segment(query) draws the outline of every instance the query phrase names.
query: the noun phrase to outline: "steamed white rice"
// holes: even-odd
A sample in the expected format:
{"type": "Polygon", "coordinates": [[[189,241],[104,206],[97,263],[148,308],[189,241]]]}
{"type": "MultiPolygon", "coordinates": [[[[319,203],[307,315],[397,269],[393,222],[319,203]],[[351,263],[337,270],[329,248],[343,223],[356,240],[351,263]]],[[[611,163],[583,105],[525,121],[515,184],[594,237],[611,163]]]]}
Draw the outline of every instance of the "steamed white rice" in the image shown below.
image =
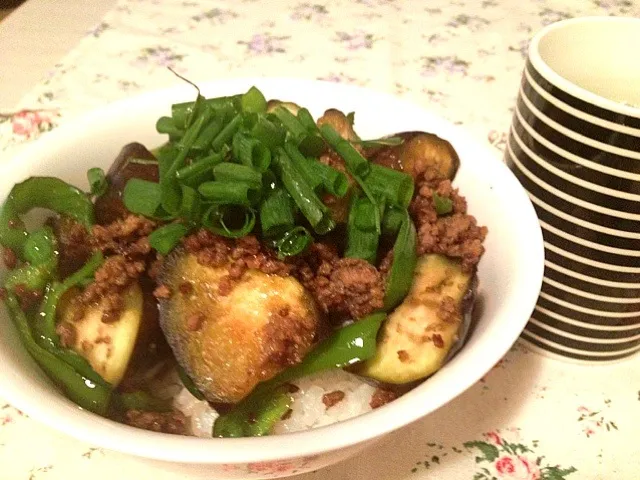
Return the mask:
{"type": "MultiPolygon", "coordinates": [[[[291,414],[276,424],[273,433],[278,434],[305,430],[327,425],[363,414],[371,410],[370,402],[376,388],[360,377],[341,370],[333,370],[312,375],[292,382],[299,390],[292,395],[294,400],[291,407],[291,414]],[[344,398],[332,406],[328,407],[323,402],[324,395],[337,391],[344,392],[344,398]]],[[[187,388],[183,388],[174,398],[174,407],[185,415],[189,420],[188,424],[193,435],[200,437],[211,437],[213,424],[219,414],[205,401],[200,401],[191,395],[187,388]]]]}

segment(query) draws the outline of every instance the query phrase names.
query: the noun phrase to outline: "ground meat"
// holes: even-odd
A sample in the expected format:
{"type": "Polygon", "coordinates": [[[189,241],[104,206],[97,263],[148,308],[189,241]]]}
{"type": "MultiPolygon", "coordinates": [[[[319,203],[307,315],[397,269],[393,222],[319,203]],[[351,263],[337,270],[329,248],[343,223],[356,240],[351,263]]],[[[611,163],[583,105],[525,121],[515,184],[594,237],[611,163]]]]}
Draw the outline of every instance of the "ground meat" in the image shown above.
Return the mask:
{"type": "Polygon", "coordinates": [[[58,244],[59,258],[58,267],[60,275],[64,278],[72,274],[84,265],[91,255],[92,251],[91,242],[87,230],[83,225],[68,217],[63,216],[50,219],[47,223],[53,228],[58,244]]]}
{"type": "Polygon", "coordinates": [[[3,260],[5,265],[8,269],[12,269],[16,268],[18,259],[14,251],[10,248],[4,248],[3,251],[3,260]]]}
{"type": "Polygon", "coordinates": [[[200,330],[205,319],[205,315],[202,313],[193,313],[187,316],[186,322],[186,326],[189,331],[196,331],[200,330]]]}
{"type": "Polygon", "coordinates": [[[345,397],[345,392],[337,390],[336,391],[330,392],[323,395],[322,401],[326,408],[328,409],[342,401],[345,397]]]}
{"type": "Polygon", "coordinates": [[[170,289],[166,285],[162,284],[160,285],[154,289],[153,294],[156,298],[161,299],[166,299],[170,298],[172,294],[170,289]]]}
{"type": "MultiPolygon", "coordinates": [[[[146,268],[145,262],[140,260],[130,260],[121,255],[115,255],[107,258],[101,267],[96,271],[93,282],[86,287],[82,294],[73,299],[81,306],[105,302],[105,308],[103,314],[103,322],[108,323],[118,319],[124,305],[123,292],[142,275],[146,268]]],[[[83,316],[83,308],[78,308],[78,317],[83,316]]]]}
{"type": "Polygon", "coordinates": [[[438,318],[443,321],[447,323],[453,323],[457,322],[460,317],[460,312],[458,306],[455,301],[451,296],[445,296],[442,300],[439,306],[437,313],[438,318]]]}
{"type": "Polygon", "coordinates": [[[434,169],[428,169],[417,182],[417,194],[410,206],[410,212],[416,224],[418,236],[418,254],[437,253],[461,259],[463,271],[471,271],[479,261],[484,252],[483,242],[487,234],[487,228],[478,226],[475,218],[467,213],[466,200],[452,187],[451,182],[438,176],[438,172],[434,169]],[[434,192],[443,197],[452,200],[452,213],[444,216],[438,216],[434,206],[433,197],[434,192]]]}
{"type": "Polygon", "coordinates": [[[156,223],[144,217],[136,215],[128,215],[127,217],[115,221],[105,226],[101,225],[95,225],[92,230],[93,235],[92,242],[93,246],[105,253],[113,253],[124,256],[128,258],[145,256],[151,252],[151,248],[148,241],[148,235],[156,228],[156,223]]]}
{"type": "Polygon", "coordinates": [[[173,434],[187,435],[186,418],[182,413],[177,411],[169,412],[150,412],[138,410],[128,410],[125,415],[125,423],[134,427],[152,431],[173,434]]]}
{"type": "Polygon", "coordinates": [[[278,259],[274,251],[262,245],[256,237],[251,235],[235,240],[229,239],[216,235],[206,229],[201,229],[196,233],[185,238],[183,244],[187,251],[197,256],[198,263],[205,266],[218,267],[229,265],[229,280],[239,280],[247,269],[254,269],[269,274],[274,274],[287,277],[292,271],[292,265],[278,259]]]}
{"type": "Polygon", "coordinates": [[[380,387],[378,387],[374,392],[371,398],[370,402],[370,406],[373,410],[389,403],[397,398],[398,394],[390,390],[380,387]]]}
{"type": "Polygon", "coordinates": [[[77,333],[74,325],[68,322],[61,322],[56,325],[56,333],[60,336],[60,341],[63,347],[68,348],[74,345],[76,341],[77,337],[77,333]]]}
{"type": "Polygon", "coordinates": [[[313,295],[321,309],[326,313],[340,314],[347,315],[353,318],[360,318],[378,309],[383,307],[384,291],[384,280],[382,274],[373,266],[363,259],[340,258],[333,247],[320,243],[316,243],[311,248],[308,254],[298,262],[297,268],[294,274],[313,295]]]}
{"type": "Polygon", "coordinates": [[[17,297],[21,307],[23,310],[27,310],[34,306],[38,305],[43,295],[42,291],[38,290],[33,290],[29,289],[23,284],[19,284],[14,287],[14,292],[17,297]]]}

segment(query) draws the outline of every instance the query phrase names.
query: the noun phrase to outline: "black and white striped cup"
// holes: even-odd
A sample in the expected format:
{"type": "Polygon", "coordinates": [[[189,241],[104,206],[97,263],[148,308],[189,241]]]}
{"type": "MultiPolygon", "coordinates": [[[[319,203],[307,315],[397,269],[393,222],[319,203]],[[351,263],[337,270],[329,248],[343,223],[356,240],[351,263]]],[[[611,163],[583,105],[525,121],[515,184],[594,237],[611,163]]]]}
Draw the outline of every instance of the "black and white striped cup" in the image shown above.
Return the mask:
{"type": "Polygon", "coordinates": [[[540,31],[531,41],[504,158],[529,194],[541,223],[545,244],[545,275],[539,299],[522,339],[549,352],[582,361],[612,361],[640,351],[640,19],[607,17],[585,17],[555,23],[540,31]]]}

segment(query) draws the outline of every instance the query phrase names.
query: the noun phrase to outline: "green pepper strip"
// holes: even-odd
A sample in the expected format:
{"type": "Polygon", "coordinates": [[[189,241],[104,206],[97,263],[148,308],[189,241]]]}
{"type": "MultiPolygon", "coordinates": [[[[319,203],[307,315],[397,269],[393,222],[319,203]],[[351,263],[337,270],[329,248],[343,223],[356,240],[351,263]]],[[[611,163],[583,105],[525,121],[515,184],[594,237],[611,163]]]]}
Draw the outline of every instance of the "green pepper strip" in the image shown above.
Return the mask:
{"type": "Polygon", "coordinates": [[[233,410],[219,417],[214,424],[213,435],[219,437],[259,436],[267,434],[289,407],[290,397],[287,393],[285,383],[297,378],[332,368],[342,368],[372,358],[376,351],[376,339],[378,330],[386,317],[386,313],[374,313],[352,324],[338,330],[330,337],[321,343],[298,364],[284,371],[272,379],[257,386],[251,394],[235,406],[233,410]]]}
{"type": "Polygon", "coordinates": [[[13,187],[0,212],[0,244],[15,251],[20,258],[24,259],[24,247],[28,237],[28,233],[20,216],[37,207],[48,209],[69,217],[80,223],[89,230],[94,222],[94,214],[93,205],[87,195],[78,189],[57,178],[47,177],[31,177],[13,187]]]}
{"type": "Polygon", "coordinates": [[[63,389],[69,399],[74,402],[80,407],[101,415],[106,415],[112,390],[108,387],[94,382],[90,379],[79,373],[72,367],[47,350],[38,345],[32,336],[26,316],[20,308],[19,303],[15,295],[8,293],[5,300],[11,318],[18,331],[22,343],[30,355],[42,369],[59,387],[63,389]]]}
{"type": "Polygon", "coordinates": [[[96,270],[102,265],[104,258],[101,252],[97,252],[78,270],[68,277],[62,282],[52,282],[47,291],[40,310],[38,322],[36,324],[37,334],[49,344],[59,348],[59,338],[55,330],[56,324],[56,312],[60,299],[64,293],[73,287],[81,285],[87,280],[92,278],[96,270]]]}

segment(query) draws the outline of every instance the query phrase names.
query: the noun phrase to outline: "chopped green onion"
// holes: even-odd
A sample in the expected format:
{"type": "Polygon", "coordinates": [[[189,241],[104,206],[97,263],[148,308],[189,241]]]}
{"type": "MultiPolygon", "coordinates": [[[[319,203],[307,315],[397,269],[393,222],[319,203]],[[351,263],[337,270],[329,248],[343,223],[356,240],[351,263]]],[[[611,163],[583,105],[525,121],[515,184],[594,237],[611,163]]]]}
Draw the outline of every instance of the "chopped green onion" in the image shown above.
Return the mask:
{"type": "Polygon", "coordinates": [[[217,203],[233,205],[240,205],[249,206],[257,204],[261,198],[261,187],[251,183],[241,182],[217,181],[203,182],[198,188],[198,192],[204,197],[210,201],[217,203]]]}
{"type": "Polygon", "coordinates": [[[353,200],[351,206],[347,223],[347,245],[344,256],[348,258],[357,258],[364,259],[373,265],[376,261],[379,239],[379,235],[376,231],[376,219],[375,210],[378,208],[366,197],[360,197],[353,200]]]}
{"type": "Polygon", "coordinates": [[[297,113],[297,118],[302,125],[310,132],[319,133],[319,129],[315,121],[307,108],[300,108],[297,113]]]}
{"type": "Polygon", "coordinates": [[[309,186],[315,191],[322,184],[322,180],[319,176],[315,175],[312,169],[311,163],[290,140],[286,140],[284,148],[287,154],[292,161],[295,167],[302,175],[309,186]]]}
{"type": "Polygon", "coordinates": [[[303,176],[295,167],[292,161],[283,149],[279,148],[274,160],[274,165],[281,180],[284,186],[295,203],[314,229],[319,234],[325,234],[335,228],[335,223],[332,219],[329,210],[320,200],[311,187],[305,180],[303,176]]]}
{"type": "Polygon", "coordinates": [[[195,162],[190,165],[183,167],[176,171],[176,178],[180,183],[196,188],[200,183],[213,179],[213,167],[218,164],[224,161],[224,156],[220,153],[214,153],[195,162]]]}
{"type": "Polygon", "coordinates": [[[268,148],[272,150],[283,144],[286,135],[286,131],[279,122],[277,123],[272,122],[271,119],[278,120],[272,115],[258,115],[255,123],[246,130],[248,134],[259,141],[268,148]]]}
{"type": "Polygon", "coordinates": [[[205,213],[202,220],[202,224],[213,233],[230,238],[238,238],[243,237],[250,233],[254,228],[256,219],[254,210],[249,208],[238,205],[229,205],[213,204],[205,213]]]}
{"type": "Polygon", "coordinates": [[[365,148],[369,148],[389,146],[396,146],[401,145],[404,141],[403,137],[391,136],[377,139],[367,140],[360,140],[353,142],[359,144],[365,148]]]}
{"type": "Polygon", "coordinates": [[[396,307],[405,297],[410,290],[417,261],[416,244],[417,237],[414,224],[407,212],[405,212],[405,218],[401,226],[393,248],[393,260],[386,287],[384,302],[384,307],[387,312],[396,307]]]}
{"type": "Polygon", "coordinates": [[[388,235],[396,235],[406,217],[406,212],[394,207],[392,207],[387,209],[383,217],[382,224],[382,230],[383,234],[388,235]]]}
{"type": "Polygon", "coordinates": [[[254,168],[259,172],[263,172],[267,170],[271,162],[271,154],[267,146],[260,142],[257,138],[251,137],[242,132],[238,132],[233,136],[232,146],[233,156],[245,166],[254,168]]]}
{"type": "Polygon", "coordinates": [[[224,127],[224,114],[220,115],[214,116],[212,120],[204,127],[193,144],[192,150],[205,151],[209,149],[213,141],[224,127]]]}
{"type": "Polygon", "coordinates": [[[170,223],[159,228],[153,231],[148,237],[150,246],[164,256],[169,254],[173,249],[188,232],[190,228],[180,223],[170,223]]]}
{"type": "Polygon", "coordinates": [[[239,103],[241,95],[234,95],[236,96],[224,97],[219,97],[201,100],[200,103],[194,102],[188,102],[173,104],[171,108],[172,116],[175,126],[180,129],[186,129],[187,125],[187,119],[194,114],[192,112],[203,105],[215,110],[222,109],[236,109],[235,104],[239,103]]]}
{"type": "Polygon", "coordinates": [[[240,103],[242,111],[246,112],[261,113],[266,112],[267,108],[267,102],[264,96],[261,91],[254,86],[252,86],[246,93],[242,95],[240,103]]]}
{"type": "Polygon", "coordinates": [[[281,238],[275,241],[275,245],[279,258],[283,259],[284,257],[297,255],[305,251],[313,242],[313,238],[306,228],[301,226],[297,226],[284,233],[281,238]]]}
{"type": "Polygon", "coordinates": [[[179,216],[189,221],[197,221],[200,217],[200,197],[195,189],[186,185],[181,185],[182,199],[179,216]]]}
{"type": "Polygon", "coordinates": [[[160,117],[156,123],[156,129],[158,133],[164,134],[168,134],[171,140],[175,141],[183,136],[186,131],[177,127],[173,118],[164,116],[160,117]]]}
{"type": "Polygon", "coordinates": [[[316,160],[310,159],[308,162],[308,169],[314,177],[319,178],[326,192],[337,197],[344,197],[348,191],[349,187],[349,182],[347,177],[345,174],[330,166],[322,163],[316,160]]]}
{"type": "Polygon", "coordinates": [[[371,166],[367,159],[358,152],[349,141],[343,138],[328,124],[324,124],[319,128],[322,135],[327,142],[345,161],[346,166],[349,172],[358,177],[365,177],[369,174],[371,166]]]}
{"type": "Polygon", "coordinates": [[[88,170],[87,172],[87,176],[90,187],[91,194],[97,197],[104,195],[108,188],[108,183],[104,171],[100,168],[95,167],[88,170]]]}
{"type": "Polygon", "coordinates": [[[233,137],[236,132],[240,127],[242,122],[242,118],[240,114],[238,114],[228,122],[214,139],[211,145],[211,149],[214,151],[220,151],[224,145],[228,145],[231,141],[233,137]]]}
{"type": "Polygon", "coordinates": [[[262,175],[260,172],[249,166],[226,162],[216,165],[213,169],[214,177],[216,181],[227,182],[236,182],[260,185],[262,184],[262,175]]]}
{"type": "Polygon", "coordinates": [[[387,199],[392,205],[396,205],[402,208],[407,208],[413,198],[414,186],[413,177],[406,173],[375,164],[371,164],[369,173],[363,180],[371,190],[373,194],[381,196],[387,199]]]}
{"type": "Polygon", "coordinates": [[[296,139],[300,139],[308,134],[307,130],[293,113],[292,113],[286,108],[282,106],[278,106],[273,110],[273,114],[277,117],[284,126],[292,135],[296,139]]]}
{"type": "Polygon", "coordinates": [[[453,208],[453,203],[451,199],[446,197],[440,196],[435,190],[432,195],[435,210],[438,215],[446,215],[452,212],[453,208]]]}
{"type": "Polygon", "coordinates": [[[131,178],[126,185],[123,194],[123,201],[126,208],[132,213],[142,215],[149,217],[154,217],[161,203],[161,189],[158,183],[136,178],[131,178]]]}
{"type": "Polygon", "coordinates": [[[273,237],[293,227],[295,223],[293,204],[292,200],[287,191],[281,188],[277,188],[268,196],[267,196],[260,206],[260,219],[262,232],[265,237],[273,237]]]}
{"type": "Polygon", "coordinates": [[[174,150],[168,150],[160,155],[158,159],[159,163],[160,184],[161,192],[161,204],[164,210],[172,215],[177,215],[179,211],[181,202],[181,191],[176,178],[176,173],[178,169],[182,167],[185,160],[190,150],[204,126],[210,119],[212,115],[212,110],[207,108],[202,114],[195,119],[193,123],[187,130],[184,136],[177,145],[177,155],[174,150]]]}

